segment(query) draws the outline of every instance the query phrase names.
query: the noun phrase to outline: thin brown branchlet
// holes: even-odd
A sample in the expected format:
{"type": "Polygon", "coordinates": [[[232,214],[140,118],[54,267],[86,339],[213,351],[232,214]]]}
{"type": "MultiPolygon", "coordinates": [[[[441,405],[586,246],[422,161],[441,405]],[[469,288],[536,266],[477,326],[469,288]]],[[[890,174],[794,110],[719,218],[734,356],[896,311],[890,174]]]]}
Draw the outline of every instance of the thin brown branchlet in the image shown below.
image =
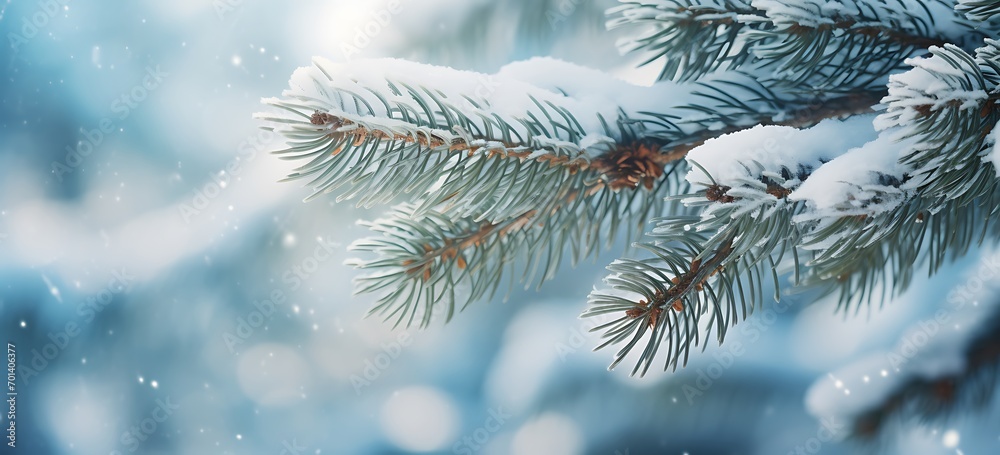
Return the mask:
{"type": "Polygon", "coordinates": [[[706,262],[700,259],[693,259],[687,271],[671,279],[671,286],[665,291],[657,290],[649,303],[644,299],[638,301],[636,306],[626,311],[626,316],[632,319],[647,316],[649,328],[655,327],[662,312],[668,304],[673,311],[680,312],[684,310],[684,296],[692,290],[696,292],[703,292],[705,283],[709,279],[724,269],[722,264],[733,252],[733,236],[730,236],[715,252],[706,262]]]}

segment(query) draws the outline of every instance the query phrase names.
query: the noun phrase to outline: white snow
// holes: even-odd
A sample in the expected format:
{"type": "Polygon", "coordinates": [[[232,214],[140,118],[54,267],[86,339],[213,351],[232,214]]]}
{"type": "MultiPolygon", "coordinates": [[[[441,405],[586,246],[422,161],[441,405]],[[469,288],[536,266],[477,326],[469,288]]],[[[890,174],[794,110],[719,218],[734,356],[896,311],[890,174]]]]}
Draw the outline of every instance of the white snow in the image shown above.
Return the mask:
{"type": "MultiPolygon", "coordinates": [[[[886,112],[876,118],[875,125],[885,136],[899,139],[901,143],[895,144],[899,157],[916,156],[920,167],[906,170],[910,178],[901,188],[908,191],[924,188],[931,180],[939,178],[942,174],[956,171],[952,162],[956,155],[977,152],[978,142],[971,141],[958,131],[963,123],[978,121],[979,110],[988,96],[987,89],[974,75],[981,71],[969,57],[962,58],[965,51],[950,45],[940,48],[930,48],[935,53],[931,57],[906,60],[914,69],[890,77],[887,96],[881,101],[888,106],[886,112]],[[938,122],[948,122],[937,129],[928,130],[925,117],[929,112],[936,113],[940,111],[949,111],[941,115],[948,119],[960,116],[959,120],[934,120],[938,122]],[[944,128],[952,133],[942,134],[939,128],[944,128]]],[[[976,179],[970,178],[964,185],[924,192],[924,196],[951,199],[959,197],[971,190],[976,179]]]]}
{"type": "Polygon", "coordinates": [[[802,216],[806,218],[863,214],[871,215],[894,209],[902,199],[903,192],[893,187],[879,184],[879,174],[895,177],[901,181],[906,168],[899,163],[899,151],[904,148],[903,144],[894,141],[891,136],[883,135],[861,146],[852,149],[818,168],[799,188],[789,195],[789,199],[807,201],[811,212],[802,216]],[[878,204],[871,201],[873,197],[882,198],[878,204]]]}
{"type": "MultiPolygon", "coordinates": [[[[968,71],[974,71],[973,67],[957,68],[947,60],[937,55],[927,58],[910,58],[904,62],[914,67],[908,71],[890,76],[888,96],[886,99],[891,100],[894,106],[914,106],[929,105],[933,111],[956,103],[960,109],[976,109],[989,95],[980,87],[973,87],[970,91],[958,85],[968,78],[968,71]]],[[[875,125],[881,129],[885,129],[896,124],[879,120],[875,125]]],[[[905,124],[909,119],[903,119],[905,124]]]]}
{"type": "MultiPolygon", "coordinates": [[[[652,88],[633,85],[595,70],[549,58],[538,58],[509,65],[493,75],[417,63],[396,59],[375,59],[339,64],[316,56],[312,66],[297,69],[291,79],[292,89],[285,92],[285,96],[317,101],[319,105],[340,102],[339,106],[330,105],[328,110],[371,116],[370,107],[374,114],[368,121],[396,128],[404,127],[400,121],[390,122],[385,117],[401,118],[394,112],[398,106],[405,106],[424,117],[423,110],[408,92],[408,87],[418,92],[421,97],[429,100],[435,97],[459,111],[480,126],[484,125],[481,116],[497,115],[524,137],[528,136],[527,128],[517,119],[528,119],[529,111],[549,129],[548,115],[562,123],[568,123],[552,106],[567,109],[586,133],[603,132],[601,116],[613,127],[620,106],[630,113],[661,110],[664,105],[663,100],[679,101],[684,92],[671,83],[661,83],[652,88]],[[368,105],[358,105],[339,93],[350,93],[368,105]],[[379,94],[391,106],[386,106],[375,93],[379,94]],[[401,93],[393,93],[392,83],[401,93]]],[[[568,140],[570,136],[564,131],[554,131],[560,138],[568,140]]]]}
{"type": "Polygon", "coordinates": [[[998,177],[1000,177],[1000,147],[997,146],[1000,141],[1000,123],[997,123],[987,138],[988,143],[993,146],[987,157],[994,167],[994,169],[998,177]]]}
{"type": "MultiPolygon", "coordinates": [[[[464,132],[448,126],[447,117],[459,113],[469,121],[461,127],[468,132],[491,131],[495,138],[499,133],[496,125],[501,121],[512,128],[514,142],[525,142],[530,137],[527,123],[540,125],[545,133],[533,137],[535,146],[541,144],[576,152],[585,144],[591,145],[619,138],[621,134],[616,121],[624,115],[630,118],[651,120],[649,112],[666,113],[676,116],[671,127],[648,125],[653,128],[669,128],[671,134],[680,135],[726,126],[717,119],[695,110],[677,108],[692,105],[725,108],[715,92],[705,86],[724,87],[727,95],[745,99],[754,97],[757,82],[749,75],[735,72],[717,74],[704,78],[700,84],[683,84],[664,81],[651,86],[634,85],[597,70],[550,58],[536,58],[507,65],[493,75],[392,59],[357,60],[348,65],[315,57],[312,66],[296,69],[283,96],[295,104],[294,110],[306,112],[313,109],[348,118],[366,128],[401,134],[429,134],[447,141],[464,132]],[[427,101],[422,106],[416,98],[427,101]]],[[[747,110],[764,112],[775,109],[763,101],[749,101],[747,110]]],[[[261,101],[278,106],[282,100],[270,98],[261,101]]],[[[278,131],[294,130],[278,121],[278,131]]],[[[258,118],[273,119],[269,114],[258,114],[258,118]]],[[[772,115],[779,119],[783,112],[775,110],[772,115]]]]}
{"type": "MultiPolygon", "coordinates": [[[[645,0],[641,2],[631,2],[611,8],[607,11],[610,18],[606,27],[611,30],[621,27],[630,27],[630,33],[618,39],[616,44],[622,54],[627,54],[645,48],[649,48],[651,43],[662,45],[669,44],[666,32],[676,24],[683,24],[695,16],[700,20],[722,20],[726,19],[741,22],[761,22],[763,18],[754,14],[740,14],[741,11],[751,10],[750,1],[736,0],[700,0],[694,8],[678,9],[679,3],[669,0],[645,0]],[[637,32],[635,25],[640,25],[643,29],[637,32]],[[709,14],[710,9],[715,11],[709,14]]],[[[656,68],[655,64],[646,67],[656,68]]]]}
{"type": "Polygon", "coordinates": [[[826,120],[809,129],[799,129],[783,126],[759,126],[709,140],[689,153],[687,159],[696,162],[707,170],[711,177],[693,165],[686,178],[692,185],[710,185],[713,179],[717,184],[735,187],[740,180],[759,176],[757,162],[767,171],[778,172],[784,166],[795,173],[801,165],[811,169],[820,168],[823,161],[828,161],[842,154],[849,149],[863,144],[876,136],[871,124],[872,116],[863,115],[844,120],[826,120]],[[756,170],[750,173],[747,168],[756,170]]]}
{"type": "Polygon", "coordinates": [[[796,25],[812,27],[840,22],[847,18],[854,19],[854,28],[883,25],[890,28],[917,31],[934,36],[939,35],[955,40],[960,39],[963,33],[968,33],[971,27],[952,11],[950,5],[945,2],[924,2],[917,0],[900,0],[889,2],[874,0],[800,0],[792,2],[776,0],[754,0],[750,2],[753,7],[760,9],[777,25],[786,27],[796,25]],[[930,31],[922,31],[925,26],[930,31]]]}

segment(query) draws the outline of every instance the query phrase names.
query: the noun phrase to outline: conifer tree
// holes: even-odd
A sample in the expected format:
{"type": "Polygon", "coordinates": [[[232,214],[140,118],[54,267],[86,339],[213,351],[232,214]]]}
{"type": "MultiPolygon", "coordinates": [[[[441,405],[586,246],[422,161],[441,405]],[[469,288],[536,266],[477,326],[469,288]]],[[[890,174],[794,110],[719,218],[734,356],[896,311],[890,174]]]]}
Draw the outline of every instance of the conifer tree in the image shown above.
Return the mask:
{"type": "Polygon", "coordinates": [[[426,326],[438,312],[450,320],[456,312],[519,283],[541,285],[563,266],[596,256],[621,235],[635,240],[636,251],[611,262],[604,286],[591,292],[584,317],[600,317],[601,347],[616,348],[611,368],[632,355],[631,374],[643,375],[655,364],[669,371],[685,364],[693,348],[706,346],[709,335],[722,344],[728,330],[789,290],[814,289],[837,295],[843,312],[884,304],[922,274],[935,273],[941,265],[998,236],[998,155],[994,151],[1000,99],[1000,2],[993,0],[640,0],[624,2],[608,11],[608,26],[629,36],[618,43],[623,52],[641,54],[646,65],[659,65],[658,82],[648,87],[633,86],[593,69],[542,57],[512,64],[492,75],[397,60],[368,60],[337,63],[321,58],[296,71],[282,97],[264,100],[272,109],[258,117],[288,142],[276,155],[301,164],[288,179],[306,181],[317,197],[330,193],[365,207],[396,203],[387,217],[367,224],[375,235],[352,246],[373,258],[353,263],[366,274],[357,279],[357,292],[379,294],[371,313],[399,326],[426,326]]]}

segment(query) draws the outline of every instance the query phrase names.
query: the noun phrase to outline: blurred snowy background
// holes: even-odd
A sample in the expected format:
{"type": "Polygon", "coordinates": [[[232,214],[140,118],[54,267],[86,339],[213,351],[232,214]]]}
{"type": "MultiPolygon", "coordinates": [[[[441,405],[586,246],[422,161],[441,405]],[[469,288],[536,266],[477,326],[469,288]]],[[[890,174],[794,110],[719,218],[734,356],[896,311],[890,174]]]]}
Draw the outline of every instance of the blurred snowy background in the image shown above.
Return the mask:
{"type": "MultiPolygon", "coordinates": [[[[2,447],[12,454],[386,454],[397,453],[568,454],[727,454],[844,453],[971,454],[1000,453],[1000,402],[946,420],[899,425],[878,446],[839,442],[848,429],[842,416],[874,399],[897,371],[878,372],[912,325],[935,315],[952,290],[981,268],[976,251],[932,280],[920,280],[905,296],[860,315],[834,315],[834,302],[797,294],[731,334],[725,345],[694,357],[686,370],[631,379],[625,371],[606,372],[611,352],[590,352],[596,343],[578,314],[614,252],[562,274],[540,291],[515,291],[507,302],[476,303],[446,326],[393,331],[379,321],[362,319],[372,298],[352,298],[347,244],[366,233],[353,223],[379,214],[324,199],[302,203],[309,191],[294,183],[276,183],[290,168],[268,154],[276,139],[251,120],[261,98],[280,94],[293,70],[317,54],[335,60],[391,56],[491,73],[512,61],[545,54],[601,69],[637,83],[651,83],[657,69],[634,70],[635,61],[619,56],[602,22],[608,1],[414,0],[257,2],[237,0],[141,2],[7,1],[0,11],[3,74],[0,97],[0,337],[17,347],[17,448],[2,447]]],[[[969,333],[976,323],[938,332],[969,333]]],[[[938,335],[929,344],[967,337],[938,335]]]]}

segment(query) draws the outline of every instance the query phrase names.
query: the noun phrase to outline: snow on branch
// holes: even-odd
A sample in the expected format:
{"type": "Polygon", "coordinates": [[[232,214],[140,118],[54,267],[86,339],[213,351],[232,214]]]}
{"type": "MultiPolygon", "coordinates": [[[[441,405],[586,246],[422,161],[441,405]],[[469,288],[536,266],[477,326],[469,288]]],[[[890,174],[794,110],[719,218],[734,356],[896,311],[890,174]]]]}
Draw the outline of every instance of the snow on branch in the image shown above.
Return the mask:
{"type": "Polygon", "coordinates": [[[257,115],[289,143],[277,156],[302,163],[289,179],[307,179],[317,195],[336,191],[366,207],[409,198],[387,218],[368,225],[378,236],[357,242],[353,248],[376,256],[352,263],[370,273],[357,281],[357,291],[382,293],[372,312],[398,324],[428,324],[432,313],[444,307],[449,317],[472,301],[491,297],[504,278],[529,284],[549,279],[564,261],[576,262],[595,253],[621,230],[633,234],[652,218],[657,225],[641,245],[651,258],[618,260],[609,265],[608,289],[592,291],[586,316],[611,315],[613,320],[599,327],[607,346],[619,345],[612,367],[643,344],[631,374],[646,374],[659,350],[666,351],[664,369],[683,364],[706,330],[722,342],[728,329],[763,304],[765,288],[781,293],[780,273],[791,272],[795,285],[820,286],[839,293],[843,307],[904,290],[919,266],[931,271],[996,230],[1000,198],[995,157],[1000,45],[990,40],[973,54],[961,48],[984,34],[944,1],[893,1],[645,0],[624,2],[609,25],[645,27],[624,47],[668,59],[659,84],[637,87],[591,69],[546,58],[514,63],[490,75],[395,60],[368,60],[339,64],[317,58],[311,66],[297,70],[282,98],[264,100],[275,112],[257,115]],[[930,56],[906,59],[930,46],[930,56]],[[866,115],[881,100],[876,120],[866,115]]]}
{"type": "Polygon", "coordinates": [[[618,318],[600,327],[606,340],[600,347],[622,344],[611,365],[618,365],[641,341],[645,341],[631,374],[646,374],[661,347],[665,351],[664,370],[685,364],[691,348],[702,344],[700,332],[714,333],[721,344],[728,329],[764,302],[764,291],[767,286],[780,290],[777,267],[787,257],[797,278],[799,271],[798,244],[802,234],[793,220],[804,204],[788,199],[815,168],[853,146],[860,145],[875,135],[869,116],[840,121],[831,119],[806,130],[780,126],[762,126],[707,141],[689,154],[688,183],[702,190],[677,198],[690,208],[703,207],[700,216],[672,216],[660,220],[641,246],[653,255],[651,259],[621,259],[608,266],[607,289],[592,291],[585,316],[617,314],[618,318]],[[844,128],[861,134],[841,135],[844,128]]]}
{"type": "Polygon", "coordinates": [[[524,283],[525,287],[551,279],[565,260],[575,264],[586,257],[595,256],[603,246],[608,246],[622,230],[630,237],[639,233],[644,223],[656,213],[673,210],[673,204],[663,204],[663,197],[682,190],[666,179],[658,179],[650,190],[632,191],[612,191],[606,188],[591,187],[591,195],[564,194],[558,199],[561,203],[539,208],[499,222],[477,221],[471,218],[456,218],[448,214],[429,209],[416,216],[413,204],[402,204],[387,218],[364,224],[376,235],[356,242],[350,250],[375,254],[375,258],[367,260],[354,259],[348,263],[370,273],[355,279],[355,293],[379,293],[378,301],[371,313],[406,326],[414,325],[414,317],[420,314],[419,326],[428,325],[434,312],[445,311],[447,320],[472,302],[491,299],[506,277],[509,283],[508,292],[518,282],[524,283]]]}
{"type": "Polygon", "coordinates": [[[988,192],[995,183],[995,172],[983,163],[983,158],[989,152],[983,141],[998,121],[996,68],[1000,62],[997,58],[997,41],[988,40],[986,46],[978,50],[976,57],[953,45],[931,49],[932,57],[909,59],[913,69],[890,79],[889,94],[884,101],[888,105],[887,110],[877,121],[877,126],[896,138],[912,140],[901,153],[901,163],[909,167],[908,173],[912,178],[904,187],[917,190],[921,196],[937,203],[954,200],[964,204],[988,192]]]}
{"type": "Polygon", "coordinates": [[[779,0],[754,0],[751,5],[764,11],[771,25],[750,34],[753,54],[773,70],[773,78],[799,83],[805,83],[828,90],[850,90],[854,87],[883,86],[887,75],[903,67],[903,59],[930,46],[951,42],[966,43],[983,37],[944,1],[914,2],[910,0],[877,1],[865,0],[828,1],[822,0],[785,1],[779,0]]]}
{"type": "Polygon", "coordinates": [[[646,56],[642,64],[646,65],[663,58],[663,66],[659,76],[659,80],[691,80],[721,68],[739,68],[750,55],[746,52],[742,43],[746,31],[755,25],[766,22],[764,17],[747,2],[740,0],[648,0],[644,1],[622,1],[622,5],[609,9],[608,14],[613,16],[608,22],[608,29],[626,28],[636,28],[633,36],[620,39],[618,45],[622,53],[643,52],[646,56]]]}
{"type": "Polygon", "coordinates": [[[651,185],[663,172],[663,166],[684,156],[674,147],[692,144],[717,134],[783,115],[783,106],[748,76],[736,73],[685,86],[669,83],[639,88],[599,72],[546,58],[512,65],[493,76],[394,60],[359,61],[345,66],[316,58],[313,66],[297,70],[283,99],[263,100],[280,109],[278,113],[258,115],[289,140],[289,148],[277,152],[282,158],[306,162],[289,179],[308,179],[316,195],[345,189],[339,199],[357,199],[362,206],[384,203],[402,194],[413,194],[423,199],[417,213],[447,202],[450,213],[496,222],[519,215],[569,188],[582,192],[594,184],[620,188],[651,185]],[[650,153],[628,173],[607,164],[623,150],[638,157],[645,148],[650,153]],[[555,75],[566,81],[555,86],[555,75]]]}
{"type": "MultiPolygon", "coordinates": [[[[692,345],[699,345],[699,324],[677,322],[679,317],[694,323],[706,313],[721,343],[726,327],[737,322],[736,301],[753,308],[762,298],[762,275],[778,266],[789,251],[796,282],[808,286],[823,286],[830,292],[839,292],[841,308],[905,291],[916,269],[925,265],[933,274],[947,258],[957,256],[998,229],[996,208],[1000,192],[989,156],[995,144],[990,132],[997,123],[997,42],[989,41],[973,57],[956,46],[931,47],[932,57],[908,60],[914,69],[892,77],[884,112],[875,119],[854,117],[868,126],[854,125],[846,130],[870,133],[851,136],[853,144],[834,136],[843,130],[833,127],[831,138],[821,135],[829,122],[804,131],[778,127],[760,127],[711,140],[687,155],[692,167],[687,176],[689,183],[706,189],[680,198],[690,207],[702,207],[700,218],[685,216],[661,220],[646,244],[655,260],[621,260],[609,266],[611,292],[595,291],[587,314],[623,313],[616,323],[603,327],[608,343],[624,343],[612,365],[619,363],[647,333],[649,337],[633,372],[645,372],[662,340],[669,340],[666,366],[676,365],[692,345]],[[778,147],[780,134],[798,146],[789,150],[778,147]],[[712,259],[712,271],[706,275],[703,262],[712,259]],[[762,145],[766,152],[747,152],[762,145]]],[[[781,289],[777,275],[772,276],[775,289],[781,289]]]]}
{"type": "Polygon", "coordinates": [[[915,69],[892,77],[885,112],[876,118],[875,126],[881,130],[878,139],[822,165],[790,198],[805,201],[805,209],[794,219],[804,230],[802,248],[813,252],[810,277],[805,284],[831,283],[830,292],[839,292],[841,306],[847,308],[858,303],[896,294],[906,289],[916,269],[924,267],[932,274],[950,257],[958,257],[972,245],[983,242],[989,232],[996,230],[997,215],[993,210],[1000,197],[995,170],[988,158],[993,146],[989,133],[998,121],[996,110],[995,46],[990,42],[974,57],[953,46],[931,49],[932,57],[910,60],[915,69]]]}
{"type": "Polygon", "coordinates": [[[958,0],[956,7],[956,11],[962,13],[970,20],[978,22],[988,22],[1000,14],[1000,1],[996,0],[958,0]]]}
{"type": "Polygon", "coordinates": [[[382,238],[368,239],[357,247],[379,258],[355,265],[372,271],[371,279],[359,280],[358,292],[383,291],[378,308],[404,311],[425,300],[425,315],[438,300],[450,309],[493,294],[480,290],[497,285],[502,276],[514,280],[512,265],[545,268],[539,276],[525,273],[519,281],[545,281],[558,268],[568,244],[573,262],[596,252],[599,245],[608,244],[620,229],[632,236],[652,217],[670,214],[676,204],[660,202],[665,195],[684,192],[687,184],[674,169],[683,169],[685,153],[709,139],[759,123],[808,126],[826,117],[865,112],[874,101],[867,93],[823,99],[779,96],[741,72],[722,73],[691,83],[662,82],[652,87],[633,86],[592,70],[547,58],[512,64],[491,76],[394,60],[379,60],[338,65],[317,58],[313,66],[297,70],[283,99],[264,100],[280,113],[258,115],[288,139],[288,148],[276,152],[281,158],[306,162],[288,179],[309,179],[316,195],[341,190],[340,200],[357,199],[364,207],[387,203],[404,194],[411,202],[386,221],[371,226],[382,238]],[[485,264],[462,269],[456,245],[485,264]],[[459,295],[447,290],[460,283],[471,284],[475,292],[459,295]],[[478,231],[482,241],[465,244],[462,237],[478,231]],[[398,239],[396,233],[413,231],[424,235],[398,239]],[[434,228],[445,218],[459,224],[434,228]],[[407,245],[412,256],[392,246],[407,245]],[[423,265],[417,274],[409,263],[423,265]]]}
{"type": "Polygon", "coordinates": [[[952,3],[942,0],[933,0],[928,2],[855,0],[834,1],[818,0],[789,1],[779,0],[662,0],[622,1],[623,5],[610,10],[609,28],[629,28],[632,35],[619,41],[619,46],[624,53],[642,52],[647,55],[643,65],[658,61],[662,66],[660,80],[692,80],[715,71],[739,69],[757,75],[763,80],[771,80],[802,89],[809,88],[846,92],[882,86],[887,75],[902,68],[904,58],[932,46],[951,42],[965,45],[981,40],[985,35],[954,9],[952,3]]]}

